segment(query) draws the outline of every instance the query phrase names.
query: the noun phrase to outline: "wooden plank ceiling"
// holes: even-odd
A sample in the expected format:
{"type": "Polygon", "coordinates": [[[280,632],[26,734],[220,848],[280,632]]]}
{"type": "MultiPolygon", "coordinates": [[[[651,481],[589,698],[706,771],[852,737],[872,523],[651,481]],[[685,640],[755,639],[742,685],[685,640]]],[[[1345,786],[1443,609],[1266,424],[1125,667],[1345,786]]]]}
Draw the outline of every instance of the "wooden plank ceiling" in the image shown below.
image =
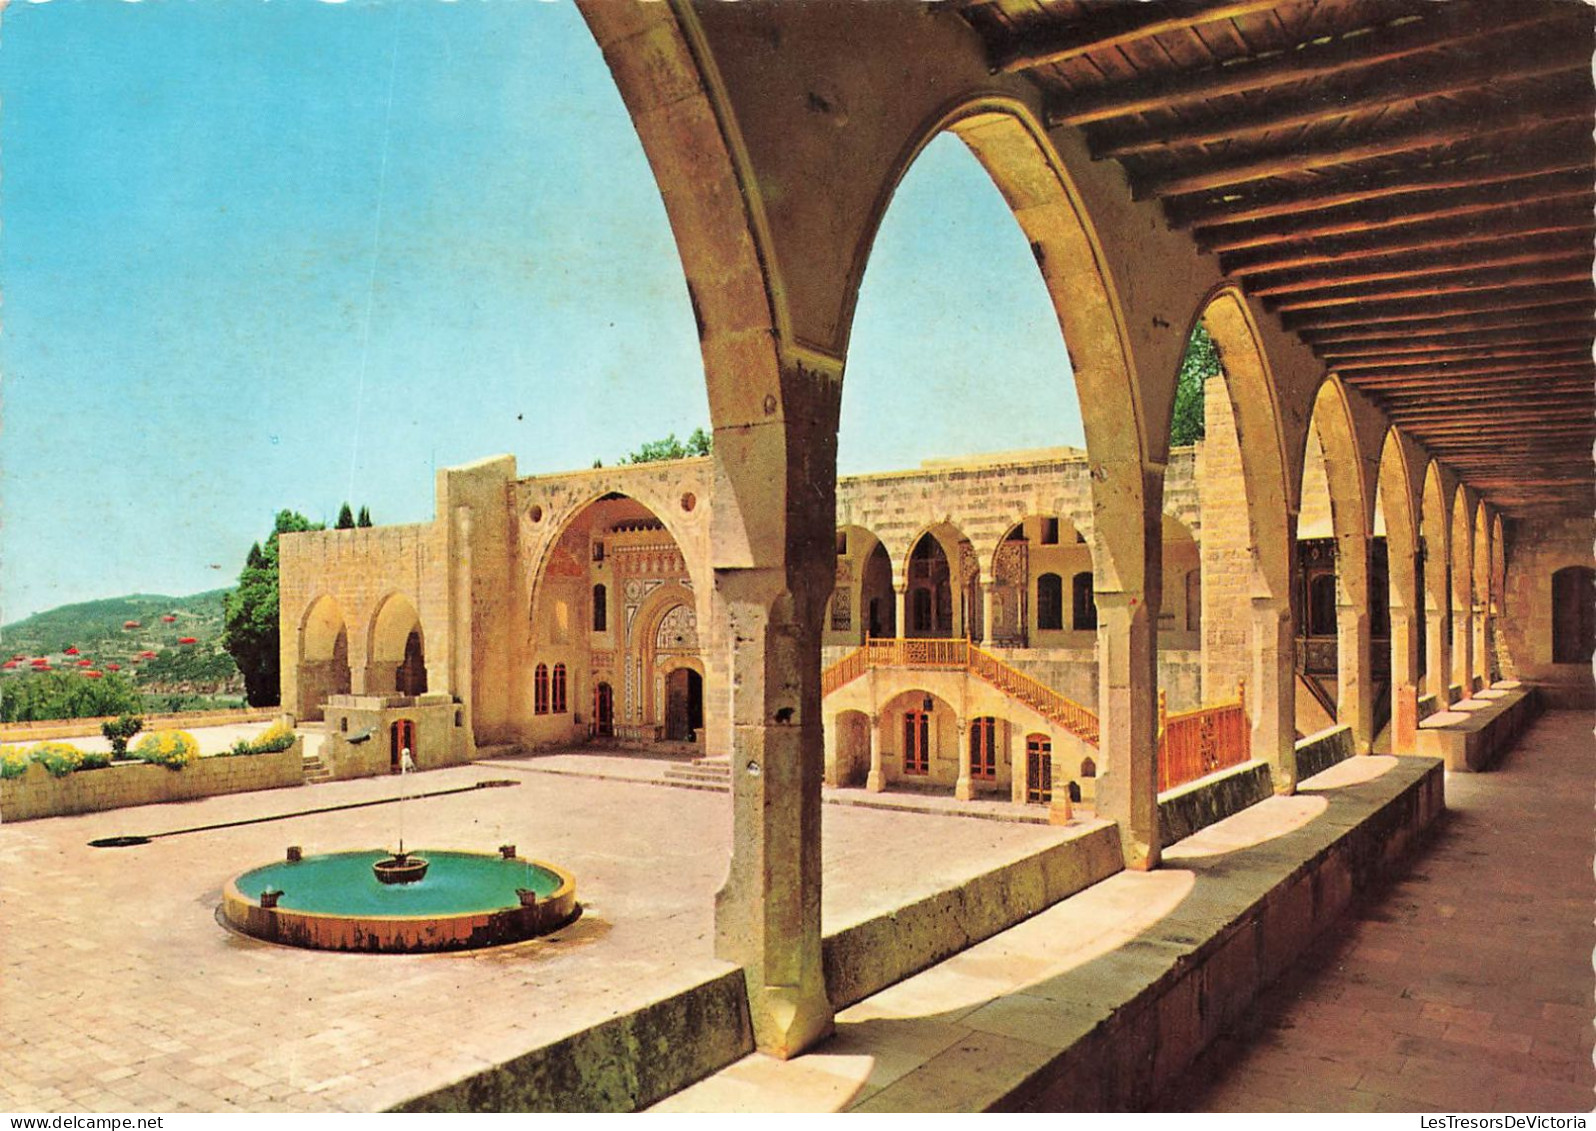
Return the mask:
{"type": "Polygon", "coordinates": [[[1095,158],[1121,162],[1136,197],[1160,199],[1167,215],[1351,386],[1372,397],[1398,425],[1505,511],[1593,510],[1596,370],[1592,362],[1596,99],[1591,76],[1596,10],[1570,0],[967,0],[959,11],[986,42],[993,71],[1023,73],[1043,91],[1050,124],[1082,127],[1095,158]]]}

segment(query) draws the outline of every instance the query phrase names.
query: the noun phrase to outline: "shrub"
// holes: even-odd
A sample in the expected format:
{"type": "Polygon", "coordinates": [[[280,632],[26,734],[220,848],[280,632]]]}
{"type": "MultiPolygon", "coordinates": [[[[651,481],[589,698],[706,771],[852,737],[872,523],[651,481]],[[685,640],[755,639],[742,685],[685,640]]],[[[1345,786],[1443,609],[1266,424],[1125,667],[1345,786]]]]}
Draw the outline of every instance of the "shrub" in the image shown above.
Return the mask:
{"type": "Polygon", "coordinates": [[[0,779],[14,779],[22,777],[32,759],[29,751],[20,746],[6,745],[0,747],[0,779]]]}
{"type": "Polygon", "coordinates": [[[80,767],[84,754],[77,748],[69,744],[57,742],[43,742],[34,746],[30,752],[32,760],[39,762],[53,777],[60,778],[68,775],[80,767]]]}
{"type": "Polygon", "coordinates": [[[132,750],[133,757],[151,764],[162,765],[173,770],[179,770],[193,762],[198,756],[198,744],[191,735],[184,731],[170,730],[146,734],[132,750]]]}
{"type": "Polygon", "coordinates": [[[112,754],[106,751],[90,750],[80,751],[79,770],[86,770],[104,768],[110,766],[112,759],[112,754]]]}
{"type": "Polygon", "coordinates": [[[143,729],[143,720],[139,715],[123,714],[119,718],[102,723],[102,732],[112,746],[111,755],[117,759],[126,759],[128,742],[143,729]]]}
{"type": "Polygon", "coordinates": [[[278,720],[256,736],[250,744],[252,753],[273,753],[289,749],[295,742],[296,738],[293,728],[278,720]]]}

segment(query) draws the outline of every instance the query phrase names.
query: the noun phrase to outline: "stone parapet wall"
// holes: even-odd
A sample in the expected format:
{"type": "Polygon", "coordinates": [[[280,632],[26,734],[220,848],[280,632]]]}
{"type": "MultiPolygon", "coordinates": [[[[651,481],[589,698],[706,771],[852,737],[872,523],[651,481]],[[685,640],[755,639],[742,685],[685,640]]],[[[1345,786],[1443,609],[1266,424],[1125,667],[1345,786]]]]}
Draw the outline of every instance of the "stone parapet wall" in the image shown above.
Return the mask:
{"type": "Polygon", "coordinates": [[[1272,778],[1267,764],[1257,759],[1166,792],[1159,797],[1159,827],[1160,843],[1167,846],[1185,838],[1200,830],[1273,796],[1272,778]]]}
{"type": "Polygon", "coordinates": [[[99,769],[79,770],[60,778],[52,777],[40,763],[31,764],[21,778],[0,780],[0,820],[13,821],[82,813],[298,785],[303,783],[303,739],[298,737],[292,747],[276,753],[248,755],[220,755],[201,758],[179,770],[142,763],[120,763],[99,769]]]}

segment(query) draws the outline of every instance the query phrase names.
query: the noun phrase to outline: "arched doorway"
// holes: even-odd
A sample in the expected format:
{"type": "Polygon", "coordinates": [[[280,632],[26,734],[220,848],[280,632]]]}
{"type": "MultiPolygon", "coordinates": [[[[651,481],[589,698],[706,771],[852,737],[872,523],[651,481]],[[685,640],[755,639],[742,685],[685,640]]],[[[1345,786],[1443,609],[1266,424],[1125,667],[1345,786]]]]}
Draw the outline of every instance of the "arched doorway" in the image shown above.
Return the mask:
{"type": "Polygon", "coordinates": [[[351,678],[348,634],[342,609],[333,597],[325,596],[318,599],[308,608],[300,630],[297,716],[302,719],[313,721],[324,718],[323,705],[328,696],[350,694],[351,678]]]}
{"type": "Polygon", "coordinates": [[[383,600],[371,622],[365,671],[365,693],[370,694],[392,694],[412,696],[427,692],[424,637],[416,607],[408,597],[395,592],[383,600]]]}
{"type": "Polygon", "coordinates": [[[595,737],[614,737],[614,714],[613,689],[609,683],[601,681],[595,684],[592,732],[595,737]]]}
{"type": "Polygon", "coordinates": [[[703,727],[703,679],[701,674],[692,668],[680,667],[670,672],[666,678],[665,738],[672,741],[695,742],[703,727]]]}
{"type": "Polygon", "coordinates": [[[407,719],[400,719],[393,722],[390,729],[390,773],[397,774],[402,772],[405,756],[409,755],[413,758],[416,748],[416,735],[414,721],[407,719]]]}

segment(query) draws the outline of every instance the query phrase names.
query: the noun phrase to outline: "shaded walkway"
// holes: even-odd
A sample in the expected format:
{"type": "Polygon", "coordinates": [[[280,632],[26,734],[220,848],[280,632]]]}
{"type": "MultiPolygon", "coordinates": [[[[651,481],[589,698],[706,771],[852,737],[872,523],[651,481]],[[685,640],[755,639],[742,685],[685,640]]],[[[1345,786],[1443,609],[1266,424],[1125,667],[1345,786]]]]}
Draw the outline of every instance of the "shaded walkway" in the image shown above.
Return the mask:
{"type": "Polygon", "coordinates": [[[1584,713],[1558,712],[1542,717],[1492,773],[1447,775],[1448,814],[1394,883],[1371,895],[1249,1010],[1238,1033],[1219,1039],[1165,1098],[1162,1107],[1196,1111],[1590,1111],[1592,1105],[1593,929],[1591,719],[1584,713]]]}

